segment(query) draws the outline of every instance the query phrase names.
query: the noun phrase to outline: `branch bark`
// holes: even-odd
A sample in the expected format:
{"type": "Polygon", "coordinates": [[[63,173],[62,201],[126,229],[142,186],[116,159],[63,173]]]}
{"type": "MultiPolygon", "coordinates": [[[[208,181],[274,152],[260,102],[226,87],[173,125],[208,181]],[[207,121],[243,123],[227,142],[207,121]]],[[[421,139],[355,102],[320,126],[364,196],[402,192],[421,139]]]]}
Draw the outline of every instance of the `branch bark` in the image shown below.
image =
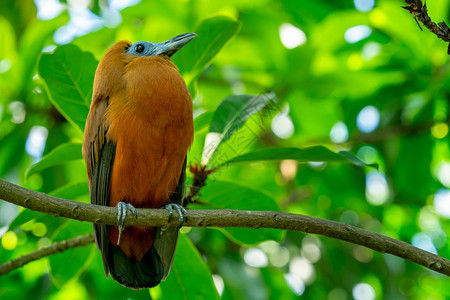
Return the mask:
{"type": "MultiPolygon", "coordinates": [[[[271,228],[317,234],[345,241],[364,246],[382,253],[388,253],[408,260],[440,273],[450,276],[450,261],[444,258],[415,247],[407,243],[356,227],[333,221],[307,216],[283,212],[261,211],[242,211],[225,209],[227,210],[189,210],[189,216],[185,226],[198,227],[228,227],[263,228],[271,228]]],[[[29,190],[0,179],[0,198],[23,207],[60,217],[64,217],[78,220],[111,225],[117,225],[117,209],[113,207],[108,207],[82,203],[58,198],[29,190]]],[[[137,209],[137,218],[127,218],[125,224],[129,226],[179,226],[178,219],[176,215],[169,224],[168,219],[168,211],[161,209],[137,209]]]]}
{"type": "MultiPolygon", "coordinates": [[[[439,38],[443,40],[443,41],[450,42],[450,30],[446,23],[443,21],[437,24],[431,20],[428,14],[428,10],[426,4],[423,4],[421,0],[404,0],[409,5],[402,8],[409,11],[413,15],[416,20],[416,22],[419,21],[430,31],[435,34],[439,38]]],[[[449,43],[448,53],[450,56],[450,45],[449,43]]]]}
{"type": "Polygon", "coordinates": [[[94,237],[91,233],[90,235],[80,236],[76,238],[63,241],[55,243],[47,247],[40,248],[36,251],[29,254],[7,262],[4,264],[0,265],[0,276],[8,273],[13,270],[21,267],[26,264],[31,262],[42,258],[48,256],[55,254],[59,252],[63,252],[69,249],[88,245],[94,242],[94,237]]]}

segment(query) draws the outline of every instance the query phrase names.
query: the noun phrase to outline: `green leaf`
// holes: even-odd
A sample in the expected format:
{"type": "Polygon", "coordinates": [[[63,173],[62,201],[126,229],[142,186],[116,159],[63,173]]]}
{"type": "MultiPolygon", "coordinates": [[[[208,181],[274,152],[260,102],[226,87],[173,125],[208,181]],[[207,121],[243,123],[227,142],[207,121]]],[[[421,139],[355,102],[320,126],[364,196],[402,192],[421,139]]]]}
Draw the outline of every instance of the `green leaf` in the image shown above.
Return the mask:
{"type": "Polygon", "coordinates": [[[51,101],[62,115],[82,134],[89,109],[92,93],[93,83],[97,62],[91,53],[81,51],[77,46],[71,45],[59,46],[53,53],[42,55],[39,61],[39,73],[45,82],[46,88],[51,101]]]}
{"type": "Polygon", "coordinates": [[[212,118],[209,132],[206,136],[202,157],[202,164],[207,165],[221,144],[230,138],[234,132],[242,127],[247,120],[249,118],[267,105],[271,101],[275,102],[276,98],[274,93],[265,94],[256,96],[248,95],[233,95],[226,98],[219,104],[212,118]]]}
{"type": "MultiPolygon", "coordinates": [[[[230,182],[216,180],[208,183],[202,190],[202,196],[201,201],[207,204],[195,206],[195,209],[225,209],[248,210],[277,211],[281,210],[279,206],[273,198],[260,190],[230,182]]],[[[251,245],[257,244],[263,241],[270,240],[281,241],[283,238],[283,231],[275,229],[259,228],[261,229],[239,228],[225,228],[221,230],[231,239],[240,244],[251,245]]]]}
{"type": "Polygon", "coordinates": [[[173,57],[173,60],[180,70],[188,86],[190,86],[210,62],[212,59],[237,32],[239,28],[239,22],[226,16],[216,16],[205,20],[193,31],[199,35],[189,43],[189,44],[173,57]]]}
{"type": "Polygon", "coordinates": [[[204,128],[208,125],[210,124],[213,114],[213,112],[206,112],[202,114],[201,114],[194,119],[194,131],[196,132],[203,129],[204,128]]]}
{"type": "MultiPolygon", "coordinates": [[[[14,31],[14,28],[10,21],[2,16],[0,16],[0,32],[3,32],[0,36],[0,60],[4,61],[7,59],[12,65],[17,63],[18,58],[17,47],[17,38],[14,31]]],[[[7,98],[11,92],[16,90],[20,80],[22,80],[21,76],[19,76],[18,72],[14,72],[14,67],[11,73],[11,69],[4,71],[0,73],[0,86],[1,98],[7,98]]]]}
{"type": "Polygon", "coordinates": [[[30,221],[41,217],[45,216],[46,214],[28,209],[25,209],[21,211],[11,223],[8,230],[9,231],[13,230],[30,221]]]}
{"type": "Polygon", "coordinates": [[[65,199],[73,200],[81,196],[83,196],[89,194],[89,190],[88,183],[85,181],[81,182],[71,183],[58,188],[49,193],[49,195],[65,199]]]}
{"type": "MultiPolygon", "coordinates": [[[[89,264],[92,259],[96,249],[93,245],[89,245],[75,248],[53,255],[49,257],[50,273],[53,282],[59,287],[71,279],[80,275],[89,264]]],[[[89,223],[70,220],[57,232],[53,240],[55,242],[66,240],[92,232],[92,225],[89,223]]]]}
{"type": "Polygon", "coordinates": [[[50,236],[62,226],[69,219],[62,218],[58,218],[54,216],[39,212],[40,211],[35,211],[28,209],[24,209],[19,213],[10,225],[8,230],[14,230],[28,222],[33,221],[37,223],[42,223],[46,226],[47,230],[46,236],[50,236]]]}
{"type": "Polygon", "coordinates": [[[0,164],[0,177],[5,178],[4,176],[14,168],[22,159],[25,153],[24,149],[24,145],[26,141],[29,132],[29,128],[24,126],[19,126],[15,129],[2,138],[0,140],[0,156],[2,161],[0,164]]]}
{"type": "Polygon", "coordinates": [[[73,160],[82,159],[81,143],[66,143],[60,145],[54,149],[46,155],[38,162],[29,168],[26,173],[27,178],[32,175],[44,169],[64,163],[73,160]]]}
{"type": "Polygon", "coordinates": [[[43,49],[49,42],[52,38],[56,30],[69,22],[69,15],[67,12],[63,12],[57,17],[51,20],[42,20],[36,19],[30,20],[19,40],[18,51],[22,65],[23,63],[20,81],[21,79],[22,88],[26,89],[31,82],[33,77],[36,73],[36,65],[39,57],[43,49]]]}
{"type": "Polygon", "coordinates": [[[153,299],[220,299],[213,282],[211,273],[198,251],[186,235],[180,234],[172,268],[166,281],[160,284],[161,295],[158,291],[150,290],[153,299]]]}
{"type": "Polygon", "coordinates": [[[378,168],[378,164],[366,164],[348,151],[341,151],[338,153],[333,152],[322,146],[312,146],[314,147],[303,148],[303,149],[291,147],[281,147],[264,149],[246,153],[235,157],[223,163],[219,167],[234,163],[246,162],[269,161],[278,161],[288,159],[300,162],[345,162],[353,164],[360,167],[368,166],[378,168]]]}

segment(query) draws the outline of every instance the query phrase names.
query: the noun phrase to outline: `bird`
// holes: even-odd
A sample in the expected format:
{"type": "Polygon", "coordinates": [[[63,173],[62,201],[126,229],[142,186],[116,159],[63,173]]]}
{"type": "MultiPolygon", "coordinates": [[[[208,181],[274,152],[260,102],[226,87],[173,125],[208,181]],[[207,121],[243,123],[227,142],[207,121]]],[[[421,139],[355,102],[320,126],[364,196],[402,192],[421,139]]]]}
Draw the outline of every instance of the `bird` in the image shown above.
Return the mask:
{"type": "Polygon", "coordinates": [[[138,289],[155,287],[168,276],[172,264],[180,227],[187,217],[187,213],[183,206],[185,187],[187,154],[193,139],[193,114],[192,99],[185,82],[171,58],[175,53],[198,35],[194,33],[186,33],[170,39],[162,43],[120,41],[111,46],[102,57],[97,67],[94,79],[92,98],[83,136],[82,152],[86,165],[91,203],[105,206],[118,207],[118,219],[117,226],[99,224],[93,223],[96,245],[101,252],[106,278],[110,274],[115,281],[129,288],[138,289]],[[155,227],[135,226],[124,227],[125,219],[133,215],[137,217],[136,208],[166,208],[169,212],[169,222],[175,209],[178,213],[180,226],[155,227]]]}

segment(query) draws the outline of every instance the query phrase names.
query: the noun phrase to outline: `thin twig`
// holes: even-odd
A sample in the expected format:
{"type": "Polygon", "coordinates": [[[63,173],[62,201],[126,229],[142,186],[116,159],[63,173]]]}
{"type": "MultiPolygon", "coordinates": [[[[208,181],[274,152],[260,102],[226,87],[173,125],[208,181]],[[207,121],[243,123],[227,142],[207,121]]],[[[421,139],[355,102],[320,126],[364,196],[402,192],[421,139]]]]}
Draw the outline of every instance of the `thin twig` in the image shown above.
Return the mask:
{"type": "Polygon", "coordinates": [[[214,172],[214,169],[207,169],[207,166],[197,165],[199,164],[193,164],[195,165],[190,165],[190,171],[193,175],[193,180],[184,198],[184,205],[194,203],[198,204],[194,198],[199,194],[201,189],[206,185],[206,180],[209,175],[214,172]]]}
{"type": "Polygon", "coordinates": [[[41,248],[29,254],[7,262],[1,265],[0,266],[0,276],[7,274],[11,271],[15,269],[19,268],[26,264],[31,262],[42,258],[48,256],[61,252],[63,252],[69,249],[88,245],[94,242],[94,236],[91,234],[83,236],[80,236],[76,238],[54,243],[50,246],[41,248]]]}
{"type": "MultiPolygon", "coordinates": [[[[259,228],[273,228],[285,230],[290,230],[321,235],[358,244],[382,253],[388,253],[408,260],[440,273],[450,276],[450,261],[446,259],[413,246],[407,243],[356,227],[333,221],[307,216],[282,212],[264,211],[244,211],[223,209],[225,210],[189,210],[189,218],[183,225],[194,227],[226,227],[259,228]]],[[[0,179],[0,199],[34,210],[53,215],[79,220],[111,225],[117,225],[117,208],[88,204],[57,198],[29,190],[0,179]]],[[[137,209],[137,218],[126,218],[126,225],[140,226],[178,226],[178,218],[174,217],[169,224],[168,219],[168,211],[161,209],[137,209]]]]}
{"type": "MultiPolygon", "coordinates": [[[[446,42],[450,42],[450,30],[444,21],[437,24],[431,20],[428,14],[428,10],[426,4],[423,4],[421,0],[404,0],[409,5],[402,8],[409,11],[414,17],[416,21],[420,21],[422,24],[439,38],[446,42]]],[[[448,53],[450,56],[450,45],[449,43],[448,53]]]]}

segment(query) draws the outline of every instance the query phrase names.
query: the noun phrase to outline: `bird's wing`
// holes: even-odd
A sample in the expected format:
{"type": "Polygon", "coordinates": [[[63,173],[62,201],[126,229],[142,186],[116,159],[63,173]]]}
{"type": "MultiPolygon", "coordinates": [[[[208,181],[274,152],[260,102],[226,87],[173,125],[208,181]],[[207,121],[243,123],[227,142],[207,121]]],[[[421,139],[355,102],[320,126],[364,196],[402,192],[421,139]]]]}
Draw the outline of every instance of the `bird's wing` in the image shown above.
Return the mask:
{"type": "MultiPolygon", "coordinates": [[[[169,273],[172,263],[178,238],[179,232],[179,226],[172,226],[166,228],[156,227],[156,230],[154,246],[160,258],[164,268],[164,275],[162,279],[164,281],[169,273]]],[[[183,205],[183,203],[185,192],[186,170],[186,158],[185,158],[180,177],[176,188],[172,196],[171,202],[176,204],[183,205]]]]}
{"type": "MultiPolygon", "coordinates": [[[[109,126],[106,119],[106,112],[109,100],[108,98],[96,100],[91,107],[86,123],[83,145],[83,153],[85,160],[88,173],[90,188],[91,203],[99,205],[108,206],[111,182],[112,169],[113,165],[116,145],[113,142],[108,140],[106,136],[109,126]]],[[[106,276],[109,272],[107,261],[109,226],[101,224],[94,224],[94,230],[96,243],[102,255],[106,276]]]]}

